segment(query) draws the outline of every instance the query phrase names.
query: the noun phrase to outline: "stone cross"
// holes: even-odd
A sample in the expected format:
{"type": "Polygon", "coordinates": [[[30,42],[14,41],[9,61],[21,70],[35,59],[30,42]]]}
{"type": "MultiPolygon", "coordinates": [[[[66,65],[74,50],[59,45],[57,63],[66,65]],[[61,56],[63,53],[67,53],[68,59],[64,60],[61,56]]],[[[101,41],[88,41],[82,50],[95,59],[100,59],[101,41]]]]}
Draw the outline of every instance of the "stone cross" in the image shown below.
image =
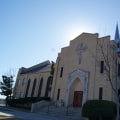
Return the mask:
{"type": "Polygon", "coordinates": [[[88,47],[84,44],[82,42],[77,48],[77,52],[79,56],[79,64],[81,64],[82,59],[82,55],[83,53],[87,48],[88,47]]]}

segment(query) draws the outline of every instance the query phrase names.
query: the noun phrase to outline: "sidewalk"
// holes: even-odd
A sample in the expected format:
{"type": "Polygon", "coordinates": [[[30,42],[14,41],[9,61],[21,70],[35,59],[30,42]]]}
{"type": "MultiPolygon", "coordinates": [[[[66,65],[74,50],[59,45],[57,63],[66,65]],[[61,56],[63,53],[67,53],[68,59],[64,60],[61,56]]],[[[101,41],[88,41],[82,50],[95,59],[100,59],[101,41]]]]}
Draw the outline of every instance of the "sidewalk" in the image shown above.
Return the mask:
{"type": "Polygon", "coordinates": [[[23,120],[18,118],[17,118],[14,116],[10,114],[5,114],[7,113],[0,112],[0,120],[23,120]]]}
{"type": "Polygon", "coordinates": [[[11,114],[5,113],[5,110],[6,112],[10,110],[7,110],[8,109],[4,107],[6,106],[0,106],[0,120],[23,120],[19,118],[18,118],[11,114]]]}
{"type": "MultiPolygon", "coordinates": [[[[26,110],[18,109],[10,107],[0,107],[0,119],[5,120],[85,120],[85,119],[79,116],[77,117],[73,112],[71,115],[71,113],[68,115],[64,114],[64,111],[62,111],[62,108],[58,110],[54,109],[56,110],[56,112],[52,111],[52,110],[51,108],[49,113],[45,111],[42,112],[41,110],[33,113],[29,112],[31,111],[26,110]]],[[[70,110],[69,111],[70,113],[70,110]]]]}

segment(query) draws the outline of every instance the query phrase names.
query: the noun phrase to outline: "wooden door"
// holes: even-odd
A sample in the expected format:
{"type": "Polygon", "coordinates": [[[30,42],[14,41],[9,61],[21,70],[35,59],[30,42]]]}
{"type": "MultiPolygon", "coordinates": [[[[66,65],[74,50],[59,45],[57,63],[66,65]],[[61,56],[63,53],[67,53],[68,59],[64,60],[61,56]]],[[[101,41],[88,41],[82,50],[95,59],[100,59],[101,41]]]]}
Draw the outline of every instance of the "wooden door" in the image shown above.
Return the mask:
{"type": "Polygon", "coordinates": [[[83,91],[74,91],[74,95],[73,104],[74,107],[81,107],[82,105],[82,103],[83,91]]]}

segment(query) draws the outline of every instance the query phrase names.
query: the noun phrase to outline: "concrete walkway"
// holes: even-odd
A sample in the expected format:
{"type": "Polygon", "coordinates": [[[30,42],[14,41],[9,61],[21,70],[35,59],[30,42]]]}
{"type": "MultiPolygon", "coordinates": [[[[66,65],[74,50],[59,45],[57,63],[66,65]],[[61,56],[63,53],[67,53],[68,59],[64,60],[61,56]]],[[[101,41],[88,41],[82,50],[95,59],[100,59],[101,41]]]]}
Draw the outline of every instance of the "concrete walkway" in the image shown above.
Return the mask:
{"type": "Polygon", "coordinates": [[[1,118],[3,115],[3,119],[5,116],[6,118],[2,120],[85,120],[81,117],[74,117],[76,116],[72,117],[60,114],[59,115],[59,111],[56,115],[53,111],[52,114],[50,113],[39,111],[32,113],[31,112],[26,110],[24,111],[19,109],[19,110],[15,108],[7,107],[0,107],[0,114],[1,118]]]}

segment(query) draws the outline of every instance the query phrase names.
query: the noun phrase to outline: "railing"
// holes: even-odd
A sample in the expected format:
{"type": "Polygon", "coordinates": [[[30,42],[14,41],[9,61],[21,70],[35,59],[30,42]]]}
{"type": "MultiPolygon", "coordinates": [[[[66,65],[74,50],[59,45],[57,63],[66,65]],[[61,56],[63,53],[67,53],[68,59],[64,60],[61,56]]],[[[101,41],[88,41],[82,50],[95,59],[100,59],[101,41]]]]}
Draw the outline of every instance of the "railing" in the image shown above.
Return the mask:
{"type": "Polygon", "coordinates": [[[50,102],[52,103],[48,105],[47,108],[47,113],[50,113],[50,107],[51,105],[55,105],[56,107],[56,101],[54,102],[50,102]]]}
{"type": "Polygon", "coordinates": [[[67,105],[66,108],[66,115],[68,115],[68,112],[69,108],[73,105],[67,105]]]}
{"type": "MultiPolygon", "coordinates": [[[[46,108],[46,113],[48,113],[49,114],[52,109],[51,110],[51,106],[52,106],[56,107],[54,109],[58,109],[56,108],[60,109],[57,107],[61,107],[59,108],[63,107],[64,111],[66,116],[68,116],[68,114],[70,110],[69,110],[72,105],[71,104],[65,107],[66,106],[60,106],[58,102],[59,101],[54,101],[56,102],[52,102],[52,103],[47,105],[46,108]]],[[[54,110],[54,111],[55,111],[56,110],[54,110]]]]}

